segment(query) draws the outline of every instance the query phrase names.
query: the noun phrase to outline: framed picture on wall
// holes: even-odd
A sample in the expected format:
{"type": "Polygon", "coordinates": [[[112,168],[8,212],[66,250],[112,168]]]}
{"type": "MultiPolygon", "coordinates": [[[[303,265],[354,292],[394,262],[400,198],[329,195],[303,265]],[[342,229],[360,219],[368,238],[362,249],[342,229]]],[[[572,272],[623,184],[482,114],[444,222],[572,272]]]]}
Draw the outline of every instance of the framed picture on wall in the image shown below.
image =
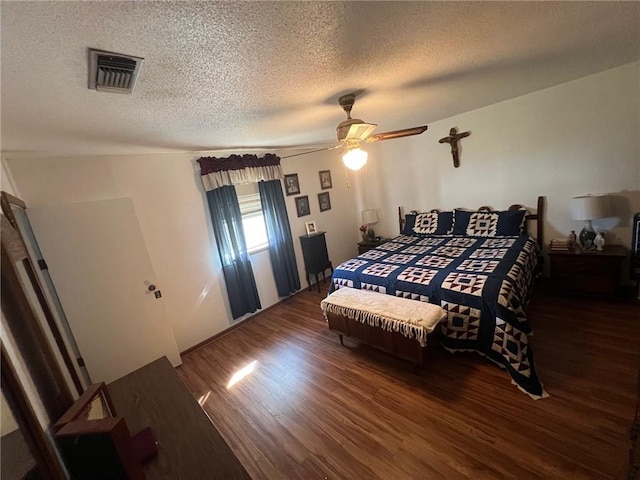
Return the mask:
{"type": "Polygon", "coordinates": [[[300,197],[296,197],[295,199],[297,215],[299,217],[305,216],[310,214],[310,208],[308,196],[302,196],[300,197]]]}
{"type": "Polygon", "coordinates": [[[319,173],[321,188],[323,190],[332,188],[332,185],[331,174],[330,170],[326,170],[324,171],[320,171],[319,173]]]}
{"type": "Polygon", "coordinates": [[[305,227],[307,235],[313,235],[317,233],[317,228],[315,222],[316,221],[308,221],[310,222],[305,222],[305,227]]]}
{"type": "Polygon", "coordinates": [[[323,192],[318,194],[319,208],[321,213],[322,212],[323,212],[331,209],[331,205],[329,192],[323,192]]]}
{"type": "Polygon", "coordinates": [[[286,196],[300,194],[300,190],[298,178],[298,174],[284,174],[286,196]]]}

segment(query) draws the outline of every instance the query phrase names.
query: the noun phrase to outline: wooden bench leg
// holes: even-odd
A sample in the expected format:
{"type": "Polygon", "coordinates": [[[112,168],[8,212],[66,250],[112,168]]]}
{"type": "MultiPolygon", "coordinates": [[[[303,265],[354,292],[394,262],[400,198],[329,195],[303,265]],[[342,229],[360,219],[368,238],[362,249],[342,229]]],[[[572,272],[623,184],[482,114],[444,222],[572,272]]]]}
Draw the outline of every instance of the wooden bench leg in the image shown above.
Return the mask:
{"type": "Polygon", "coordinates": [[[344,346],[343,339],[343,335],[339,334],[339,338],[340,340],[341,346],[344,346]]]}

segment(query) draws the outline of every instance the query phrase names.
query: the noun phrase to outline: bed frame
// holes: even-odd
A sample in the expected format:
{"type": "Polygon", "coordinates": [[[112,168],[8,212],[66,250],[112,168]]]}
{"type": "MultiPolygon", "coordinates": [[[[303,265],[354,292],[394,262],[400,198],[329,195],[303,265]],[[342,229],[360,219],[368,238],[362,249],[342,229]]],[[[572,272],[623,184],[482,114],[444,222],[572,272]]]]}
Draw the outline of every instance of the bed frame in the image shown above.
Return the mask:
{"type": "MultiPolygon", "coordinates": [[[[529,228],[529,221],[536,221],[536,232],[535,239],[542,250],[544,243],[544,196],[537,196],[537,209],[536,213],[529,213],[525,215],[524,232],[525,234],[530,233],[529,228]]],[[[405,219],[403,207],[399,206],[398,208],[399,230],[401,233],[404,227],[405,219]]],[[[513,204],[508,209],[509,211],[525,209],[527,208],[520,204],[513,204]]],[[[495,210],[488,206],[480,206],[477,211],[485,211],[490,212],[495,210]]],[[[432,209],[431,212],[438,212],[438,209],[432,209]]]]}

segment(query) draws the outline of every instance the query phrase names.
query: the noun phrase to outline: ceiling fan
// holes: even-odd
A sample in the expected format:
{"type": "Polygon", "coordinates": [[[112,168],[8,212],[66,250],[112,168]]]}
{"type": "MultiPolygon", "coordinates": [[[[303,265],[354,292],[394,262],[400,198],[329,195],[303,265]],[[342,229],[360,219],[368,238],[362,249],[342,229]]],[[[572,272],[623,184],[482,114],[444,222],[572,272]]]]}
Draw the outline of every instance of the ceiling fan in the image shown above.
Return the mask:
{"type": "Polygon", "coordinates": [[[319,149],[288,156],[291,157],[326,150],[334,149],[343,147],[343,161],[346,167],[355,170],[359,170],[366,163],[368,154],[360,148],[361,144],[374,142],[421,134],[429,127],[425,125],[404,129],[380,133],[375,135],[371,135],[377,125],[373,124],[367,123],[360,119],[351,117],[351,111],[356,99],[355,94],[347,94],[339,97],[338,102],[347,115],[347,119],[340,122],[336,128],[337,138],[340,143],[336,145],[319,149]]]}

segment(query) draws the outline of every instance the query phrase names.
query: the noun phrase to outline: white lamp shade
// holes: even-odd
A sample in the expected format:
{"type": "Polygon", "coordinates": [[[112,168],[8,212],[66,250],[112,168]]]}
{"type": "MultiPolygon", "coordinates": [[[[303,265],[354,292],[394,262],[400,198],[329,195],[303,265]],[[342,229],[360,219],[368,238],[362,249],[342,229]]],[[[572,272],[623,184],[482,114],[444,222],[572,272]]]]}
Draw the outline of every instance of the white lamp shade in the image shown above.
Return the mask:
{"type": "Polygon", "coordinates": [[[368,155],[367,153],[359,148],[355,148],[346,152],[343,156],[343,162],[347,168],[354,170],[358,170],[366,164],[368,155]]]}
{"type": "Polygon", "coordinates": [[[605,196],[589,196],[572,197],[571,212],[572,210],[572,219],[577,220],[591,220],[600,218],[604,218],[610,215],[609,201],[609,197],[605,196]]]}
{"type": "Polygon", "coordinates": [[[378,219],[377,210],[373,209],[369,209],[367,210],[363,210],[361,213],[362,219],[362,223],[367,225],[374,224],[378,222],[378,219]]]}

